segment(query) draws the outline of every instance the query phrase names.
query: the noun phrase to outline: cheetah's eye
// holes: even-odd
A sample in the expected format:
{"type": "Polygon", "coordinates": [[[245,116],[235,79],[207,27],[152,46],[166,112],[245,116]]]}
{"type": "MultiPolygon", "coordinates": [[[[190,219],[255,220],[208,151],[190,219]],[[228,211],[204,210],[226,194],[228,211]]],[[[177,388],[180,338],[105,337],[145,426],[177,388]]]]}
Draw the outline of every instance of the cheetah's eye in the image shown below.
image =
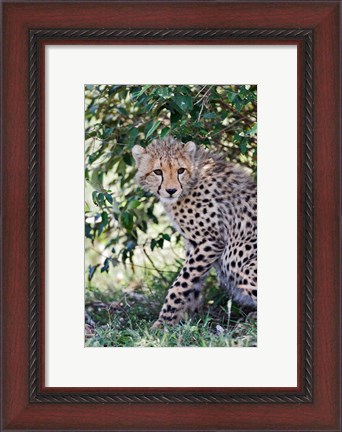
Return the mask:
{"type": "Polygon", "coordinates": [[[161,176],[162,174],[162,170],[158,169],[157,169],[153,171],[155,174],[161,176]]]}
{"type": "Polygon", "coordinates": [[[185,172],[185,168],[179,168],[178,170],[178,174],[181,174],[185,172]]]}

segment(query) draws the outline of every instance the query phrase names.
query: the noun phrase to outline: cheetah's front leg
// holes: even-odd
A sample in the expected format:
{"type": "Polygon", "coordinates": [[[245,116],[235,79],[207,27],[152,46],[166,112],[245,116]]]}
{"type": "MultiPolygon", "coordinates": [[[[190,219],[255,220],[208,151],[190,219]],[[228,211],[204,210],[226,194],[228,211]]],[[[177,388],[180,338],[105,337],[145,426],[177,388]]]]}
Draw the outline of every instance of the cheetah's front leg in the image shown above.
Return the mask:
{"type": "Polygon", "coordinates": [[[185,264],[180,273],[168,291],[166,298],[158,319],[154,324],[152,328],[159,328],[163,323],[167,323],[174,325],[180,321],[187,310],[194,310],[200,296],[201,282],[213,264],[222,253],[223,248],[208,242],[202,244],[193,248],[188,255],[185,264]]]}

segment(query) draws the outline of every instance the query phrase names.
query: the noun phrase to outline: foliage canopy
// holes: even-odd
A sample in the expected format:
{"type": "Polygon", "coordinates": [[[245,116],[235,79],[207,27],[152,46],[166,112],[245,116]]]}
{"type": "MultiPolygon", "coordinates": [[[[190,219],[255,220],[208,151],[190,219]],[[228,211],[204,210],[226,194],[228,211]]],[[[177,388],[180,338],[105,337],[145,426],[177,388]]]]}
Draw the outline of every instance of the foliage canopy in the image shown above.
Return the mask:
{"type": "Polygon", "coordinates": [[[162,138],[170,134],[183,142],[192,141],[213,151],[225,154],[228,160],[246,165],[256,173],[257,146],[256,141],[256,86],[249,85],[85,85],[85,177],[86,183],[85,234],[87,241],[96,249],[97,244],[101,244],[98,262],[87,263],[87,277],[90,282],[96,271],[108,272],[111,266],[116,266],[120,263],[129,263],[134,266],[134,258],[137,247],[142,247],[148,258],[150,252],[157,248],[163,248],[166,243],[170,242],[173,230],[165,227],[159,232],[155,232],[152,237],[148,233],[149,224],[159,225],[160,219],[155,197],[137,187],[134,182],[135,169],[131,149],[136,144],[146,147],[154,138],[162,138]]]}

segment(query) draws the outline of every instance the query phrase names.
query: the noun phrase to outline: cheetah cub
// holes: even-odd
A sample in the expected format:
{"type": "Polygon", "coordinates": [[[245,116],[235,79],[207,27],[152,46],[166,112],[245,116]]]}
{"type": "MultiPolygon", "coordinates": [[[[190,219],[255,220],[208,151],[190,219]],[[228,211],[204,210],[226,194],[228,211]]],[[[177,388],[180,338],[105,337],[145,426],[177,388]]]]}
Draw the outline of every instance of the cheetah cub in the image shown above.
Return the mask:
{"type": "Polygon", "coordinates": [[[249,306],[256,310],[257,296],[257,195],[256,184],[246,169],[225,161],[223,157],[196,146],[193,142],[182,143],[170,137],[163,140],[155,140],[146,148],[136,145],[131,149],[137,165],[136,181],[143,188],[155,194],[162,203],[174,226],[184,238],[186,249],[186,261],[181,271],[169,289],[158,319],[152,327],[156,328],[166,323],[174,325],[181,320],[185,312],[195,312],[199,306],[201,290],[205,277],[211,267],[216,269],[220,283],[241,306],[249,306]]]}

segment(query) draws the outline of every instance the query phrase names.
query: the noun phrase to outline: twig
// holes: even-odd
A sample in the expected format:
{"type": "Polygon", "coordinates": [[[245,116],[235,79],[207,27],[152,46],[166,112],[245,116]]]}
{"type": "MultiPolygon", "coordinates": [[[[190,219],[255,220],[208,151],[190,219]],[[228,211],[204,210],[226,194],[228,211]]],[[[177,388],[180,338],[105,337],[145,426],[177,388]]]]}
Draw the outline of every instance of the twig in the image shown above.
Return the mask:
{"type": "Polygon", "coordinates": [[[180,256],[174,249],[171,244],[170,242],[170,249],[175,256],[179,259],[183,259],[184,258],[180,256]]]}
{"type": "Polygon", "coordinates": [[[209,86],[208,90],[205,93],[202,98],[199,99],[195,104],[195,105],[201,102],[202,101],[201,109],[200,110],[197,121],[199,122],[203,111],[203,109],[206,104],[208,100],[208,94],[211,89],[214,86],[209,86]]]}
{"type": "Polygon", "coordinates": [[[228,126],[217,132],[212,135],[211,134],[211,138],[219,134],[221,134],[221,133],[230,129],[234,126],[241,121],[243,120],[241,119],[239,119],[235,121],[228,125],[228,126]]]}
{"type": "Polygon", "coordinates": [[[164,281],[168,283],[168,281],[164,276],[160,270],[154,265],[153,261],[149,255],[147,253],[145,249],[145,247],[142,248],[145,255],[151,264],[155,271],[157,271],[160,276],[164,281]]]}
{"type": "MultiPolygon", "coordinates": [[[[137,267],[142,268],[148,270],[156,271],[159,273],[177,273],[177,271],[167,270],[160,270],[156,268],[152,261],[153,268],[135,264],[129,262],[125,262],[117,260],[118,263],[125,265],[129,265],[132,267],[137,267]]],[[[94,248],[92,247],[91,249],[93,250],[99,255],[110,260],[112,259],[108,257],[94,248]]],[[[146,252],[144,251],[146,256],[147,256],[146,252]]]]}
{"type": "Polygon", "coordinates": [[[203,101],[201,107],[198,117],[197,121],[199,122],[201,117],[202,112],[205,105],[205,101],[203,101]]]}
{"type": "Polygon", "coordinates": [[[195,99],[207,86],[208,85],[204,85],[198,92],[195,96],[195,99]]]}
{"type": "Polygon", "coordinates": [[[240,113],[231,105],[224,102],[220,100],[216,100],[215,102],[219,103],[222,107],[235,113],[239,118],[244,120],[250,123],[254,123],[257,121],[252,119],[251,119],[244,115],[240,113]]]}
{"type": "Polygon", "coordinates": [[[214,86],[212,85],[211,87],[210,85],[208,89],[204,94],[195,104],[196,105],[200,103],[205,99],[209,92],[214,86]]]}

